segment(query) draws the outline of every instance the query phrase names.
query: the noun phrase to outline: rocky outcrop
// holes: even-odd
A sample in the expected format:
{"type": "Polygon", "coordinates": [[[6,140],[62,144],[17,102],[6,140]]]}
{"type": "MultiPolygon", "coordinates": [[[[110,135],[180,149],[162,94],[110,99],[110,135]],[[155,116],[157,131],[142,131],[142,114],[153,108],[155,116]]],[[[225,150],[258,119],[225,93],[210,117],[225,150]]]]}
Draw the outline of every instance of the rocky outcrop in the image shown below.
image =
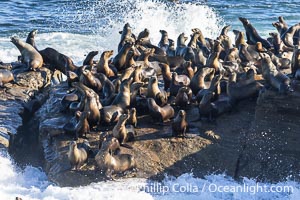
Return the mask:
{"type": "Polygon", "coordinates": [[[15,83],[7,83],[4,87],[0,88],[0,147],[8,148],[10,139],[16,135],[19,127],[23,124],[23,116],[25,116],[26,121],[26,114],[31,114],[35,112],[42,104],[44,102],[47,95],[43,95],[39,94],[40,90],[44,88],[50,84],[51,78],[51,71],[43,67],[40,72],[23,72],[15,74],[15,83]]]}

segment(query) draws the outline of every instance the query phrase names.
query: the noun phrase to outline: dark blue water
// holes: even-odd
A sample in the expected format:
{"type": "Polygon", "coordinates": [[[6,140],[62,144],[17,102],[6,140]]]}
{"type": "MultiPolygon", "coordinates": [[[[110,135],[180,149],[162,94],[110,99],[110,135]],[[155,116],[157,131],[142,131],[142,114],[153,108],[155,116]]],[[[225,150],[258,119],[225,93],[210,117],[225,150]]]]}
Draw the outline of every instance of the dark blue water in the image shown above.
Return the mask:
{"type": "MultiPolygon", "coordinates": [[[[85,34],[86,33],[94,33],[98,31],[100,26],[109,26],[112,20],[118,21],[123,20],[124,14],[137,11],[136,5],[136,1],[130,0],[121,1],[113,0],[100,1],[94,0],[47,0],[43,1],[31,0],[2,0],[0,3],[0,36],[9,36],[16,33],[26,33],[36,27],[41,32],[64,32],[85,34]]],[[[267,0],[263,1],[255,0],[229,0],[223,1],[215,0],[199,1],[188,1],[193,4],[205,4],[214,9],[217,14],[222,18],[226,24],[231,24],[236,29],[242,29],[241,23],[238,20],[239,15],[248,18],[261,32],[272,31],[276,30],[272,27],[271,23],[276,21],[277,17],[281,15],[285,17],[290,26],[300,21],[300,7],[299,0],[283,0],[279,1],[273,0],[267,0]]],[[[167,3],[170,9],[176,9],[176,4],[172,3],[167,3]]],[[[166,1],[160,3],[166,5],[166,1]]],[[[179,3],[187,3],[185,2],[179,1],[179,3]]]]}

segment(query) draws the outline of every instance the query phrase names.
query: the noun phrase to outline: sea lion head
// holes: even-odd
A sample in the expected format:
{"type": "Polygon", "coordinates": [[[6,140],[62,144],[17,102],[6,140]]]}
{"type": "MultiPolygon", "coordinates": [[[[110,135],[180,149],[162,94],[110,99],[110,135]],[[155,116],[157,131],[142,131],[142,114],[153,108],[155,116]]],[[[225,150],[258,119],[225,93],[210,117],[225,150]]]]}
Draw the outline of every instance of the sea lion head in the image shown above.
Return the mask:
{"type": "Polygon", "coordinates": [[[157,83],[157,77],[156,76],[152,76],[149,81],[149,84],[152,84],[157,83]]]}
{"type": "Polygon", "coordinates": [[[20,39],[16,36],[14,36],[10,38],[12,43],[16,44],[19,43],[20,39]]]}
{"type": "Polygon", "coordinates": [[[77,148],[77,142],[75,141],[70,141],[69,146],[70,150],[73,150],[76,146],[77,148]]]}
{"type": "Polygon", "coordinates": [[[168,35],[167,31],[163,30],[158,31],[164,36],[167,36],[168,35]]]}
{"type": "Polygon", "coordinates": [[[239,17],[239,20],[244,24],[242,25],[246,25],[250,24],[249,20],[247,18],[239,17]]]}
{"type": "Polygon", "coordinates": [[[123,114],[119,117],[120,121],[124,121],[128,119],[129,117],[129,115],[125,113],[126,114],[123,114]]]}
{"type": "Polygon", "coordinates": [[[179,110],[178,115],[183,118],[184,117],[186,116],[186,112],[183,110],[179,110]]]}

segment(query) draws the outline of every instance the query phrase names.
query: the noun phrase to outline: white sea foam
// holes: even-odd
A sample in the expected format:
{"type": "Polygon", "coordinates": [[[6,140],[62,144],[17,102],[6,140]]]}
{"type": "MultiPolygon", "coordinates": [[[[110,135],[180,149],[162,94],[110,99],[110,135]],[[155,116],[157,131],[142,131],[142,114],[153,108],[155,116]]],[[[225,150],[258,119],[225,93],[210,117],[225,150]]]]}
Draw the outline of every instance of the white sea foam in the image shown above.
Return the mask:
{"type": "Polygon", "coordinates": [[[258,199],[286,199],[297,200],[300,194],[300,184],[292,181],[282,182],[276,184],[264,183],[258,183],[254,180],[245,178],[241,183],[235,181],[231,178],[224,175],[210,175],[205,177],[205,179],[193,178],[192,174],[184,174],[177,178],[168,177],[162,182],[155,182],[137,178],[103,182],[93,183],[87,186],[79,187],[59,187],[52,184],[48,181],[44,172],[40,169],[28,166],[23,170],[18,169],[6,153],[0,153],[0,199],[8,200],[13,199],[17,196],[27,200],[68,200],[70,199],[75,200],[88,199],[86,200],[113,199],[141,199],[145,200],[152,199],[162,200],[185,199],[195,200],[202,199],[210,200],[225,199],[243,199],[247,200],[258,199]],[[272,187],[277,188],[283,188],[283,186],[288,186],[292,188],[290,192],[256,192],[249,187],[264,186],[269,189],[272,187]],[[227,186],[233,188],[243,188],[247,187],[251,189],[241,191],[237,190],[232,192],[225,192],[215,191],[217,186],[222,187],[227,186]]]}
{"type": "MultiPolygon", "coordinates": [[[[51,47],[66,55],[70,56],[76,64],[80,65],[88,52],[96,50],[101,51],[114,49],[116,51],[120,36],[119,32],[123,27],[126,22],[129,22],[133,28],[133,33],[137,34],[147,28],[150,30],[151,39],[153,44],[158,44],[160,37],[159,30],[163,29],[169,32],[169,37],[176,41],[179,34],[183,32],[187,35],[191,35],[191,28],[200,28],[205,37],[215,38],[220,32],[223,25],[223,21],[214,11],[214,10],[206,5],[188,3],[180,4],[164,4],[160,2],[143,0],[133,1],[128,0],[126,1],[114,2],[116,9],[120,10],[129,3],[135,6],[130,12],[121,12],[117,13],[106,10],[105,15],[106,22],[99,22],[99,16],[95,13],[103,11],[105,4],[99,1],[89,6],[90,11],[76,13],[76,19],[69,24],[63,26],[71,26],[73,22],[74,24],[82,23],[82,29],[93,29],[91,34],[79,34],[60,32],[38,33],[36,40],[37,47],[41,50],[47,47],[51,47]]],[[[16,61],[19,54],[18,49],[10,42],[8,37],[6,38],[0,38],[0,49],[1,47],[0,59],[4,62],[9,62],[16,61]]],[[[67,9],[62,8],[66,13],[66,17],[70,16],[67,9]]],[[[77,9],[83,9],[81,7],[77,9]]],[[[25,40],[24,36],[22,39],[25,40]]]]}

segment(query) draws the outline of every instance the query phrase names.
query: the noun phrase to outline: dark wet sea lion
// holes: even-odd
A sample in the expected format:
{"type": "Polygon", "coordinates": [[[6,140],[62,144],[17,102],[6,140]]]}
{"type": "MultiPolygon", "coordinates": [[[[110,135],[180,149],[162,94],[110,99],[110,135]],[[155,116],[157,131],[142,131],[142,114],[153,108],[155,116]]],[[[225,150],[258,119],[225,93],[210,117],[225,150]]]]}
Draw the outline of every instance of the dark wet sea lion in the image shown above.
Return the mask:
{"type": "MultiPolygon", "coordinates": [[[[88,157],[88,149],[87,149],[83,147],[78,148],[77,146],[77,142],[75,141],[71,141],[69,144],[69,150],[67,154],[68,155],[68,159],[71,165],[71,168],[74,169],[80,169],[85,162],[86,164],[88,157]]],[[[88,145],[89,147],[88,141],[85,141],[87,147],[88,145]]]]}
{"type": "Polygon", "coordinates": [[[37,35],[38,31],[39,30],[35,29],[33,30],[29,33],[27,37],[26,42],[27,43],[31,45],[37,50],[38,50],[35,43],[35,36],[37,35]]]}
{"type": "Polygon", "coordinates": [[[129,109],[127,115],[128,113],[129,117],[127,121],[126,121],[128,125],[133,125],[135,129],[137,126],[137,119],[136,112],[136,108],[131,108],[130,111],[129,109]]]}
{"type": "Polygon", "coordinates": [[[150,116],[155,120],[160,121],[158,122],[163,122],[167,121],[171,118],[174,117],[174,110],[171,105],[166,105],[162,107],[158,106],[153,98],[148,98],[147,100],[149,112],[150,112],[150,116]]]}
{"type": "Polygon", "coordinates": [[[4,84],[14,81],[14,78],[13,74],[10,70],[4,69],[0,69],[0,86],[1,88],[4,84]]]}
{"type": "Polygon", "coordinates": [[[296,44],[294,44],[294,40],[293,40],[295,35],[300,29],[300,23],[296,24],[290,27],[281,37],[281,39],[286,46],[289,47],[293,48],[294,46],[295,45],[298,45],[299,42],[299,39],[297,39],[298,42],[296,44]]]}
{"type": "Polygon", "coordinates": [[[72,59],[65,55],[60,53],[56,50],[48,47],[48,48],[45,49],[38,52],[42,55],[42,56],[45,63],[50,65],[50,69],[53,71],[56,69],[67,75],[67,72],[70,71],[75,72],[78,76],[79,74],[78,72],[80,68],[75,65],[74,64],[72,60],[72,59]]]}
{"type": "Polygon", "coordinates": [[[184,110],[180,110],[175,118],[172,123],[172,136],[177,137],[184,137],[186,136],[186,132],[188,128],[188,122],[186,120],[186,112],[184,110]]]}
{"type": "Polygon", "coordinates": [[[22,41],[18,38],[17,37],[13,37],[12,36],[11,41],[19,50],[21,54],[22,59],[22,63],[24,63],[28,68],[29,69],[35,71],[43,66],[43,58],[41,55],[33,46],[22,41]]]}
{"type": "Polygon", "coordinates": [[[192,99],[192,95],[193,95],[192,91],[189,87],[185,86],[179,89],[177,94],[175,98],[175,105],[177,106],[184,107],[188,105],[192,99]]]}
{"type": "Polygon", "coordinates": [[[130,49],[132,48],[133,44],[128,42],[126,42],[123,47],[122,47],[118,53],[113,59],[113,64],[115,68],[119,71],[126,69],[126,65],[127,55],[130,49]]]}
{"type": "Polygon", "coordinates": [[[90,114],[88,111],[80,112],[79,110],[76,114],[79,119],[76,125],[75,126],[75,134],[76,134],[75,138],[77,141],[78,137],[84,137],[82,136],[86,137],[87,133],[91,132],[90,131],[90,128],[88,120],[88,118],[90,114]]]}
{"type": "Polygon", "coordinates": [[[91,53],[90,51],[83,62],[83,65],[93,66],[94,64],[93,58],[97,55],[98,55],[98,51],[91,51],[91,53]]]}
{"type": "Polygon", "coordinates": [[[239,17],[239,19],[242,23],[244,27],[246,32],[247,40],[248,44],[250,44],[255,45],[257,42],[261,42],[264,47],[268,49],[272,48],[271,47],[271,44],[266,40],[260,37],[256,30],[249,21],[248,19],[241,17],[239,17]]]}
{"type": "Polygon", "coordinates": [[[158,47],[159,47],[166,52],[167,52],[167,51],[169,47],[169,40],[167,31],[163,30],[158,31],[161,33],[161,39],[159,43],[158,42],[158,47]]]}
{"type": "Polygon", "coordinates": [[[99,93],[101,92],[103,87],[99,79],[94,76],[90,70],[85,69],[85,70],[82,71],[80,78],[80,82],[81,82],[88,87],[89,87],[95,91],[95,92],[99,93]]]}

